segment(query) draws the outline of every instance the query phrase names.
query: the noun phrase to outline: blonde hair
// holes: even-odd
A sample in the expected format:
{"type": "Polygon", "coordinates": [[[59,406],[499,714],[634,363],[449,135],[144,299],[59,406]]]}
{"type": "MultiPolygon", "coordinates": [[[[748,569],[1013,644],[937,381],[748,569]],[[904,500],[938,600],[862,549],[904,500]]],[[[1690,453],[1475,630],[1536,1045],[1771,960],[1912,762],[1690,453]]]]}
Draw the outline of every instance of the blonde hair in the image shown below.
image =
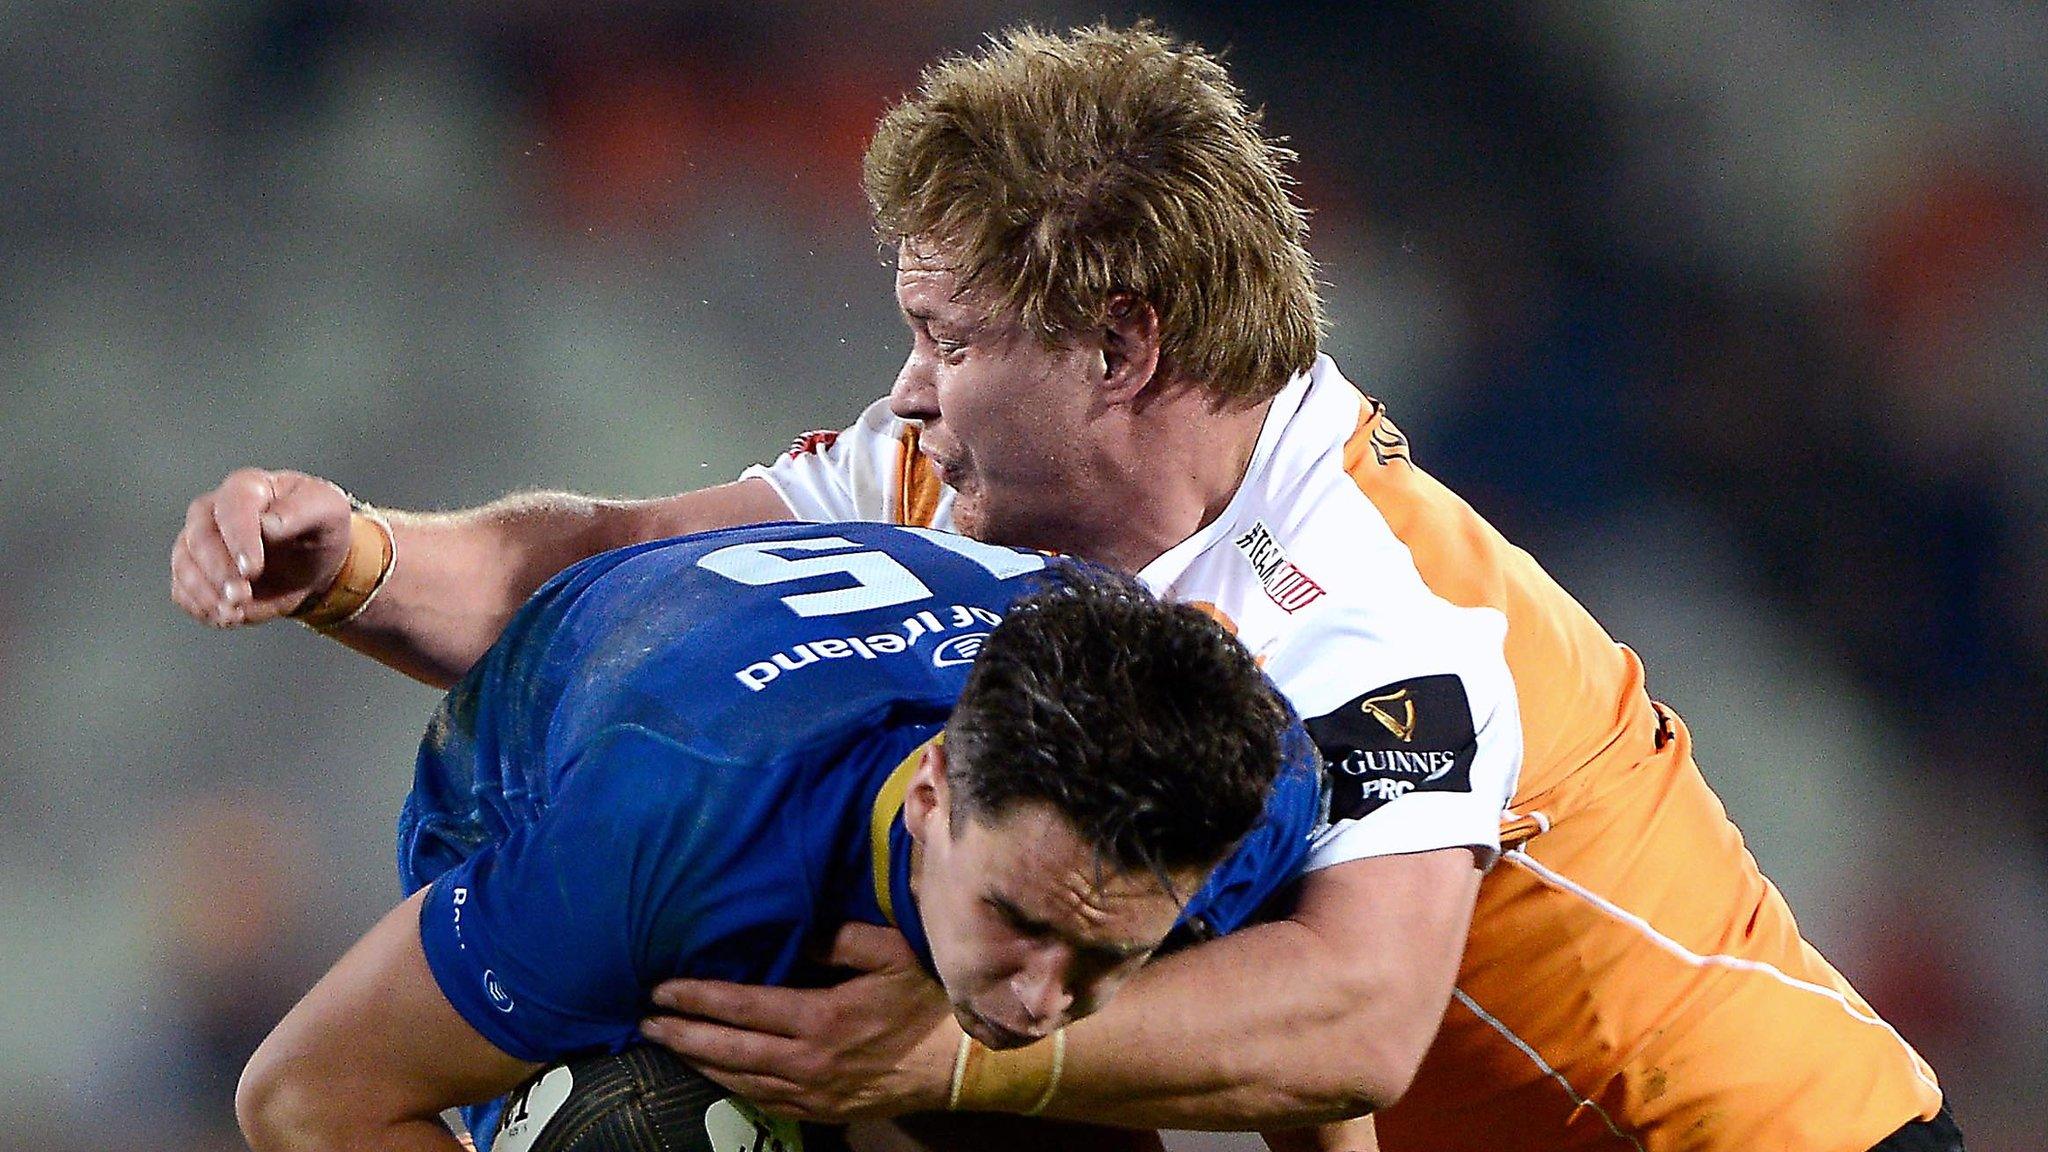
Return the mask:
{"type": "Polygon", "coordinates": [[[1159,315],[1162,360],[1167,368],[1201,383],[1218,401],[1268,398],[1313,362],[1323,322],[1314,262],[1305,248],[1307,222],[1284,168],[1295,155],[1260,132],[1260,121],[1217,59],[1144,23],[1128,30],[1096,25],[1057,37],[1029,27],[1010,28],[973,54],[950,57],[926,69],[919,90],[883,116],[865,157],[863,178],[880,238],[887,244],[930,243],[952,261],[962,289],[1017,315],[1047,343],[1104,325],[1116,297],[1126,293],[1150,303],[1159,315]]]}

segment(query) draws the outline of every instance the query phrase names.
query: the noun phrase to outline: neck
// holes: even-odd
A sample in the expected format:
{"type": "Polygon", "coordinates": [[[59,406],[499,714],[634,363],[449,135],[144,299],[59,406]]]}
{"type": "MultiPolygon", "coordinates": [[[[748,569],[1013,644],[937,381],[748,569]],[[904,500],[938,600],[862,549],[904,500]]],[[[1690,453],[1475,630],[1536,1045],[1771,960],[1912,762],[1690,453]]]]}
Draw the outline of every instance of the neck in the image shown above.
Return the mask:
{"type": "Polygon", "coordinates": [[[1096,513],[1077,526],[1073,545],[1061,550],[1129,573],[1137,571],[1220,516],[1241,486],[1271,401],[1239,402],[1216,410],[1208,393],[1190,384],[1176,384],[1155,392],[1149,389],[1124,412],[1121,429],[1108,440],[1087,482],[1096,513]]]}

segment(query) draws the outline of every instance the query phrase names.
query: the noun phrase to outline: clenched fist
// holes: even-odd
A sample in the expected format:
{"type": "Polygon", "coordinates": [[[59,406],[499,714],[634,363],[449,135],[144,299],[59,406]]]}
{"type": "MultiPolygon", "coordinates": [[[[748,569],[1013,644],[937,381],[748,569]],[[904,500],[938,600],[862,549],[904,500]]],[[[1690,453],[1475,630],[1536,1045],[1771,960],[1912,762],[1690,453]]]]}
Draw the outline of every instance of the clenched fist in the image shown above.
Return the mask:
{"type": "Polygon", "coordinates": [[[197,621],[222,628],[260,623],[285,615],[334,582],[350,546],[350,503],[344,491],[330,481],[298,472],[243,468],[230,473],[216,488],[192,500],[171,554],[171,594],[174,602],[197,621]]]}

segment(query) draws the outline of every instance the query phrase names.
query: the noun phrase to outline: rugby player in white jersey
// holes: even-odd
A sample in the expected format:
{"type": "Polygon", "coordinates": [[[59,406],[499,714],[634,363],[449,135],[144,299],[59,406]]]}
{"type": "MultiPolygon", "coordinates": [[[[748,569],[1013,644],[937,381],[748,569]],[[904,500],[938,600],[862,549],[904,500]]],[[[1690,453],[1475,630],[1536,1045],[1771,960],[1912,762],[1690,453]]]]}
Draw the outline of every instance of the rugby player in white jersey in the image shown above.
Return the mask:
{"type": "MultiPolygon", "coordinates": [[[[1100,1015],[1074,1027],[1056,1065],[1027,1048],[996,1067],[948,1022],[943,999],[883,937],[849,934],[843,955],[874,971],[831,990],[801,991],[678,981],[657,994],[673,1010],[646,1029],[731,1088],[788,1113],[829,1120],[1041,1102],[1046,1116],[1136,1127],[1287,1130],[1284,1147],[1358,1148],[1374,1140],[1371,1123],[1314,1125],[1373,1114],[1386,1149],[1958,1149],[1932,1071],[1804,940],[1698,773],[1683,723],[1644,693],[1642,667],[1524,554],[1413,464],[1406,437],[1317,350],[1321,315],[1302,211],[1289,196],[1285,162],[1214,58],[1148,30],[1094,28],[1059,37],[1017,31],[940,65],[879,126],[864,172],[881,235],[898,248],[896,295],[914,340],[890,395],[843,433],[815,435],[733,484],[641,503],[540,494],[439,517],[354,512],[338,488],[300,473],[242,470],[194,501],[173,552],[173,598],[197,619],[228,627],[294,614],[392,666],[443,684],[482,653],[525,594],[566,563],[614,545],[714,526],[786,517],[888,519],[1064,551],[1132,571],[1162,593],[1205,604],[1246,642],[1307,721],[1329,764],[1331,807],[1291,916],[1159,961],[1100,1015]]],[[[928,1143],[963,1139],[925,1125],[928,1143]]]]}

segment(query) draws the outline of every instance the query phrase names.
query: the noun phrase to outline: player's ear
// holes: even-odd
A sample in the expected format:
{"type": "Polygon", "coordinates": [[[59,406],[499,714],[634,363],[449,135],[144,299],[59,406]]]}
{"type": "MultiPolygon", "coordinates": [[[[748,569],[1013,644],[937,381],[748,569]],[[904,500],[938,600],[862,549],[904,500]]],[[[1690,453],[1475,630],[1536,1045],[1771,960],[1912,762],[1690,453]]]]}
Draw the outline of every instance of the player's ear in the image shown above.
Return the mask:
{"type": "Polygon", "coordinates": [[[1102,385],[1105,401],[1112,404],[1126,402],[1138,395],[1157,373],[1160,361],[1159,315],[1151,303],[1132,293],[1117,293],[1109,299],[1101,332],[1103,359],[1102,385]]]}
{"type": "Polygon", "coordinates": [[[916,842],[925,843],[948,833],[948,782],[946,776],[946,755],[943,744],[936,742],[927,746],[914,769],[906,791],[903,810],[905,827],[916,842]]]}

